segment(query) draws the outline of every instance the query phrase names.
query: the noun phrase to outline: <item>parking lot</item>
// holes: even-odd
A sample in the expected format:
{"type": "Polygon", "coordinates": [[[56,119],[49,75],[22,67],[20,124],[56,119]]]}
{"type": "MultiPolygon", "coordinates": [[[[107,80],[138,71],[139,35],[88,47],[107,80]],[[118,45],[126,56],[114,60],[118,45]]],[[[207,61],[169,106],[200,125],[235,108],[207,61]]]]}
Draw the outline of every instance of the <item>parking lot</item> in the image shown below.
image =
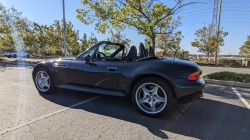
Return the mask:
{"type": "Polygon", "coordinates": [[[175,106],[165,114],[157,118],[150,118],[139,113],[133,106],[129,98],[125,98],[109,96],[66,90],[58,90],[55,94],[49,95],[43,95],[38,93],[32,80],[31,73],[33,67],[24,67],[0,63],[0,140],[20,139],[25,140],[32,139],[57,139],[61,140],[68,139],[115,139],[119,140],[124,139],[147,139],[151,140],[158,139],[179,139],[183,140],[194,139],[224,139],[228,140],[243,139],[250,139],[250,110],[246,105],[250,103],[250,89],[235,87],[235,91],[230,86],[206,85],[204,93],[205,99],[200,99],[192,103],[180,104],[175,106]],[[242,96],[242,100],[237,96],[236,91],[242,96]]]}

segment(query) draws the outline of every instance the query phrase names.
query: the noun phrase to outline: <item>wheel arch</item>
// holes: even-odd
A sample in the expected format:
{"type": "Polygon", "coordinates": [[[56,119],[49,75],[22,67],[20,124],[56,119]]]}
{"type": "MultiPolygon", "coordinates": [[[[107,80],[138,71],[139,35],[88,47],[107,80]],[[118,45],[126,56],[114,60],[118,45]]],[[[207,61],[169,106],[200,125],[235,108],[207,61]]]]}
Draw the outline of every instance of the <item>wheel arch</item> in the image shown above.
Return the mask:
{"type": "Polygon", "coordinates": [[[50,73],[52,75],[53,75],[52,72],[52,71],[48,66],[43,63],[40,63],[36,65],[33,70],[32,75],[33,81],[34,79],[34,75],[36,70],[42,67],[46,68],[50,73]]]}
{"type": "Polygon", "coordinates": [[[160,79],[161,79],[169,84],[171,88],[174,93],[174,97],[177,98],[176,93],[174,87],[174,85],[169,78],[165,77],[161,75],[155,74],[143,74],[138,76],[132,81],[132,82],[129,89],[130,93],[129,95],[130,95],[131,97],[132,91],[136,83],[141,80],[148,77],[156,77],[160,79]]]}

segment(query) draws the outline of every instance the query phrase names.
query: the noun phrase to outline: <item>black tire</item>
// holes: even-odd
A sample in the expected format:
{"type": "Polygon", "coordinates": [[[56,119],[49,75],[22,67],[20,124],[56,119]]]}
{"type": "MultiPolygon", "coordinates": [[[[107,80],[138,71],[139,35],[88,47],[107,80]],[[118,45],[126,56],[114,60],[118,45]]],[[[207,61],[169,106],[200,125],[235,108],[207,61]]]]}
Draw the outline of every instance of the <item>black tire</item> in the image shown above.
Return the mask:
{"type": "Polygon", "coordinates": [[[6,56],[9,58],[11,58],[11,55],[8,55],[10,56],[6,56]]]}
{"type": "Polygon", "coordinates": [[[15,54],[14,53],[13,58],[17,58],[17,55],[15,54]]]}
{"type": "Polygon", "coordinates": [[[27,55],[26,58],[29,58],[29,55],[27,55]]]}
{"type": "MultiPolygon", "coordinates": [[[[147,77],[137,82],[132,91],[132,100],[135,107],[143,114],[151,117],[155,117],[158,116],[163,113],[170,109],[171,107],[177,103],[177,101],[175,97],[174,96],[174,92],[173,92],[171,87],[170,86],[167,82],[160,78],[154,77],[147,77]],[[153,112],[149,113],[147,112],[142,109],[137,101],[137,96],[136,92],[140,90],[137,88],[141,88],[142,84],[143,85],[148,83],[152,83],[157,85],[161,88],[159,88],[161,91],[164,90],[164,92],[161,92],[161,94],[165,94],[163,93],[165,92],[166,96],[165,95],[167,101],[164,108],[164,105],[162,105],[162,109],[158,110],[161,112],[151,113],[153,112]]],[[[140,94],[139,91],[138,94],[140,94]]],[[[154,95],[153,98],[155,98],[154,95]]],[[[151,96],[150,97],[151,99],[151,96]]]]}
{"type": "Polygon", "coordinates": [[[39,67],[41,68],[36,69],[33,76],[34,82],[34,83],[36,87],[39,92],[39,93],[46,94],[51,94],[56,92],[57,91],[57,87],[56,89],[53,78],[51,74],[48,69],[44,67],[39,67]],[[36,81],[36,77],[39,72],[43,72],[42,71],[46,72],[46,74],[48,74],[50,82],[49,83],[50,87],[49,85],[49,88],[45,91],[40,90],[38,86],[36,81]]]}

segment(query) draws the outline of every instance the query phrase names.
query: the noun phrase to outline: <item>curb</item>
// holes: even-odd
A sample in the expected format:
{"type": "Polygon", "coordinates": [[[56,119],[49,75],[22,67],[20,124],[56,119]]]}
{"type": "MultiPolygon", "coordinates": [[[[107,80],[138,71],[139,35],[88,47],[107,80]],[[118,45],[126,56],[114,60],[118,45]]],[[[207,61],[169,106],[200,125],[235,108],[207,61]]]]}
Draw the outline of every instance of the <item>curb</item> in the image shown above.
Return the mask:
{"type": "Polygon", "coordinates": [[[221,65],[221,66],[207,65],[201,65],[197,64],[200,66],[214,67],[218,67],[231,68],[243,68],[250,69],[250,67],[248,66],[244,66],[246,67],[242,66],[225,66],[221,65]]]}
{"type": "Polygon", "coordinates": [[[0,63],[10,64],[14,65],[18,65],[29,66],[35,66],[36,64],[20,63],[10,62],[1,62],[0,60],[0,63]]]}
{"type": "Polygon", "coordinates": [[[250,83],[240,82],[229,81],[219,80],[208,79],[204,79],[205,83],[208,84],[212,84],[223,85],[230,86],[239,87],[250,88],[250,83]]]}

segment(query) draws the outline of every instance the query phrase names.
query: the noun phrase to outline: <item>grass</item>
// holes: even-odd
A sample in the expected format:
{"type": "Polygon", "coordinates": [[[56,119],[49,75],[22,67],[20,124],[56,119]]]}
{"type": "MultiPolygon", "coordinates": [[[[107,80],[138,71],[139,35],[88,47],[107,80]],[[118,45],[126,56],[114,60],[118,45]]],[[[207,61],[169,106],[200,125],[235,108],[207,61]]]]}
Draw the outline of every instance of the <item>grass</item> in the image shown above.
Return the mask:
{"type": "Polygon", "coordinates": [[[33,61],[19,60],[9,61],[9,60],[2,58],[0,58],[0,62],[7,62],[20,63],[32,64],[36,64],[40,62],[38,61],[33,61]]]}
{"type": "Polygon", "coordinates": [[[0,62],[8,62],[10,61],[4,58],[0,58],[0,62]]]}
{"type": "Polygon", "coordinates": [[[235,72],[222,71],[224,72],[219,72],[213,73],[203,76],[204,79],[212,79],[219,80],[232,81],[241,82],[250,83],[250,74],[234,73],[235,72]]]}
{"type": "Polygon", "coordinates": [[[19,60],[16,60],[12,61],[9,62],[23,63],[30,64],[36,64],[41,62],[37,61],[33,61],[19,60]]]}

